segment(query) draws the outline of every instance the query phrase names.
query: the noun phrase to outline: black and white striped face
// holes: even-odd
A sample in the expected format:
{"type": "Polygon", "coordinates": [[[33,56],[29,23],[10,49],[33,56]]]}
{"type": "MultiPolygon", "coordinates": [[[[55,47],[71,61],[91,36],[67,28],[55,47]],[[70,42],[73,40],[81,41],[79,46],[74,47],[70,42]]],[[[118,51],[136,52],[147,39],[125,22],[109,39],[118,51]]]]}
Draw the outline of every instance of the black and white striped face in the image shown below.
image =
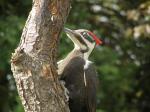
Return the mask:
{"type": "Polygon", "coordinates": [[[74,31],[80,34],[82,39],[87,42],[90,43],[94,43],[95,45],[95,40],[88,34],[88,30],[81,29],[77,30],[74,31]]]}
{"type": "Polygon", "coordinates": [[[71,30],[67,28],[65,28],[65,32],[66,32],[68,37],[72,40],[75,45],[75,47],[79,49],[84,52],[88,52],[89,50],[93,50],[96,44],[98,45],[102,43],[102,41],[97,38],[93,33],[87,30],[83,29],[75,30],[71,30]]]}

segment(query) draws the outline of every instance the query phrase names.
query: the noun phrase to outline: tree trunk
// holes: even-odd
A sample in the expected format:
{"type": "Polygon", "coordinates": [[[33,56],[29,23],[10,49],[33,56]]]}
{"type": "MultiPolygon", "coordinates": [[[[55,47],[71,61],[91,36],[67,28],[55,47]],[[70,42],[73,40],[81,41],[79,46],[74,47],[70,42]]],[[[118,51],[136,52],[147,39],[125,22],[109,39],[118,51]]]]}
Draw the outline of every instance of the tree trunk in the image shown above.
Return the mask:
{"type": "Polygon", "coordinates": [[[66,92],[64,86],[60,82],[58,78],[57,71],[57,66],[56,61],[57,55],[57,51],[59,39],[59,35],[62,29],[70,9],[70,0],[34,0],[33,3],[32,9],[27,20],[21,37],[20,44],[12,55],[11,62],[11,66],[16,83],[18,91],[20,97],[25,110],[25,112],[69,112],[67,101],[67,97],[66,92]]]}

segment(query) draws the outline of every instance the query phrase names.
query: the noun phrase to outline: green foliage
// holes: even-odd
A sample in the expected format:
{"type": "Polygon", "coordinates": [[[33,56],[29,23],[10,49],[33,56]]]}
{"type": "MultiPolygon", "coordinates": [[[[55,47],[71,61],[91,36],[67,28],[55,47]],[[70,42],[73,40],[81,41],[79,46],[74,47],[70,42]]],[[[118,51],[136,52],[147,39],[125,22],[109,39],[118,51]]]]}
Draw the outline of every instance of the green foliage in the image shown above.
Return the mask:
{"type": "Polygon", "coordinates": [[[14,106],[14,108],[13,112],[24,112],[23,106],[19,104],[21,104],[21,102],[18,96],[16,97],[17,105],[14,106]]]}
{"type": "Polygon", "coordinates": [[[7,66],[8,66],[9,61],[12,51],[15,47],[16,46],[18,41],[19,41],[19,37],[21,33],[20,31],[22,30],[24,23],[25,19],[21,17],[20,18],[16,16],[11,16],[13,15],[9,16],[8,16],[4,18],[4,17],[1,18],[0,25],[0,40],[1,38],[0,45],[0,51],[1,53],[0,58],[2,61],[0,63],[1,63],[0,65],[0,69],[5,69],[6,67],[7,66]]]}
{"type": "MultiPolygon", "coordinates": [[[[150,0],[106,0],[73,0],[72,3],[72,9],[69,16],[67,21],[66,26],[70,28],[75,29],[83,28],[91,30],[102,38],[104,42],[104,45],[96,49],[91,56],[91,60],[95,63],[98,73],[98,77],[100,82],[97,100],[97,112],[146,112],[150,111],[150,87],[149,89],[150,81],[150,23],[150,0]]],[[[23,112],[23,109],[20,103],[19,98],[14,87],[14,80],[10,71],[9,61],[12,52],[17,45],[19,41],[24,24],[30,9],[31,9],[31,1],[29,0],[20,1],[16,0],[0,0],[0,10],[2,13],[0,19],[0,92],[0,112],[23,112]]],[[[64,33],[62,33],[60,42],[59,53],[59,59],[66,56],[69,51],[73,48],[71,41],[68,39],[64,33]]]]}

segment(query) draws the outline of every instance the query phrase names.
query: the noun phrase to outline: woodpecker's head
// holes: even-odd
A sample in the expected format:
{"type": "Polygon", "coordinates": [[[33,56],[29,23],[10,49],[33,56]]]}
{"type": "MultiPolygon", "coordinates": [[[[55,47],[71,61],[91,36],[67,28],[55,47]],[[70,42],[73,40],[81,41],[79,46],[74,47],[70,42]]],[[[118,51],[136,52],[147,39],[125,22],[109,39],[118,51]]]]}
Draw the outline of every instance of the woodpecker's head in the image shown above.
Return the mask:
{"type": "Polygon", "coordinates": [[[68,37],[72,40],[74,44],[76,49],[80,49],[81,51],[85,53],[90,51],[91,52],[94,48],[96,45],[101,45],[102,43],[102,41],[93,33],[85,29],[72,30],[67,28],[64,29],[68,37]]]}

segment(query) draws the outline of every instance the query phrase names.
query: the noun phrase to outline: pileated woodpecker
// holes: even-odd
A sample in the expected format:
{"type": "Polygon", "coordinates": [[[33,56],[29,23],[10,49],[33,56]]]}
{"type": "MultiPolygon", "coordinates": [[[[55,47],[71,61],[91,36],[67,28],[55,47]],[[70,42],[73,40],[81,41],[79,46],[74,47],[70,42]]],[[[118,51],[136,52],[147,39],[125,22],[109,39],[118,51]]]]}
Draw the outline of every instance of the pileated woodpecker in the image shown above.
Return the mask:
{"type": "Polygon", "coordinates": [[[87,30],[83,29],[75,30],[73,30],[66,28],[64,29],[67,35],[72,41],[74,44],[74,48],[67,56],[67,57],[62,60],[58,62],[58,73],[61,77],[61,79],[65,81],[65,85],[69,92],[69,104],[70,112],[96,112],[96,97],[97,79],[97,74],[95,69],[91,61],[88,60],[89,57],[94,48],[95,48],[96,44],[98,45],[102,44],[102,41],[97,38],[93,33],[87,30]]]}

